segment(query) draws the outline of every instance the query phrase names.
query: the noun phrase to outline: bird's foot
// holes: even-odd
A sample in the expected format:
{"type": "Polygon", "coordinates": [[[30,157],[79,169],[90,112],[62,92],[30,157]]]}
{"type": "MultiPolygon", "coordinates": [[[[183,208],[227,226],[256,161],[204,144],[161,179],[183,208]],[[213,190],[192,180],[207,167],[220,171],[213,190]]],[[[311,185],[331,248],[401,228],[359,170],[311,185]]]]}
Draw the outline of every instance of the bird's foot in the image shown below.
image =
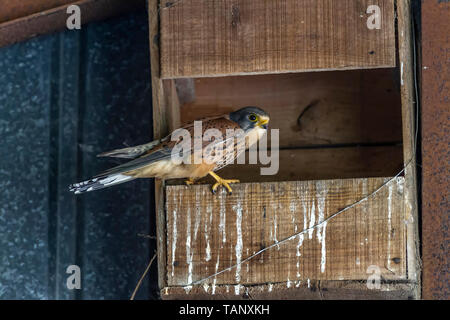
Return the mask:
{"type": "Polygon", "coordinates": [[[232,195],[232,189],[230,186],[230,184],[237,183],[241,182],[240,181],[236,179],[223,179],[214,173],[212,172],[208,173],[215,178],[217,182],[212,186],[212,190],[213,194],[215,194],[220,186],[222,186],[226,188],[230,195],[231,193],[232,195]]]}
{"type": "Polygon", "coordinates": [[[195,180],[191,178],[189,178],[183,182],[188,186],[194,185],[195,184],[195,180]]]}
{"type": "Polygon", "coordinates": [[[232,189],[229,184],[238,183],[241,181],[234,179],[225,180],[227,179],[221,179],[221,180],[215,183],[212,188],[212,192],[215,194],[220,186],[224,186],[228,191],[231,196],[232,193],[232,189]]]}

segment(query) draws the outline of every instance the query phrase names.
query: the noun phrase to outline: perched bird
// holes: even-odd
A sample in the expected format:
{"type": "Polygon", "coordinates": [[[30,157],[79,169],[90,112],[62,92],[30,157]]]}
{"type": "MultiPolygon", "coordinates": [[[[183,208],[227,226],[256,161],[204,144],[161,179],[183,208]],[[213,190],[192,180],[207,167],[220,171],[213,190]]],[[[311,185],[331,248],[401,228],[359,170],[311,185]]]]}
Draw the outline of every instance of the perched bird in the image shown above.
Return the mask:
{"type": "Polygon", "coordinates": [[[147,144],[107,152],[97,155],[101,157],[111,157],[135,159],[108,170],[90,180],[70,185],[69,190],[77,194],[105,188],[139,178],[157,178],[168,179],[185,178],[188,185],[193,184],[195,180],[199,179],[209,174],[217,181],[212,188],[214,194],[221,185],[231,193],[230,183],[239,183],[239,180],[232,180],[223,179],[217,175],[216,171],[231,163],[244,151],[259,140],[267,131],[269,120],[268,114],[258,107],[246,107],[222,116],[214,117],[201,120],[201,138],[195,130],[195,122],[176,130],[170,135],[160,140],[156,140],[147,144]],[[209,129],[214,129],[225,137],[225,139],[204,139],[209,129]],[[193,138],[189,140],[184,136],[180,136],[181,128],[193,138]],[[196,138],[200,138],[201,143],[197,149],[192,141],[196,138]],[[199,154],[199,161],[195,162],[193,158],[199,154]],[[215,154],[217,150],[223,150],[219,156],[215,154]],[[178,156],[178,160],[174,158],[174,154],[178,156]],[[179,137],[174,141],[173,137],[179,137]]]}

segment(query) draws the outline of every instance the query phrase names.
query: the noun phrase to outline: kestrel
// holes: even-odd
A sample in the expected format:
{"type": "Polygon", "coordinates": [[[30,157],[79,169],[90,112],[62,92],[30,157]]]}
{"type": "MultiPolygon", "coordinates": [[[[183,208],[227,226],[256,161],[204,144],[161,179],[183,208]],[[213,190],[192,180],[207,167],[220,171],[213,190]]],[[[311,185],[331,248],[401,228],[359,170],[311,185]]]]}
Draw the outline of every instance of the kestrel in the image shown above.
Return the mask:
{"type": "Polygon", "coordinates": [[[267,131],[269,120],[268,114],[258,107],[246,107],[234,112],[220,116],[201,120],[201,132],[196,131],[200,122],[195,122],[176,130],[170,135],[160,140],[156,140],[143,145],[110,151],[97,155],[101,157],[110,157],[135,159],[110,169],[92,179],[70,185],[69,190],[77,194],[101,189],[133,180],[137,178],[187,179],[186,184],[191,185],[196,180],[210,174],[217,182],[211,187],[214,194],[221,185],[231,192],[230,184],[240,182],[234,179],[228,180],[220,177],[214,172],[233,162],[240,154],[258,141],[267,131]],[[219,133],[224,139],[216,138],[219,133]],[[195,141],[200,141],[200,144],[195,145],[195,141]],[[207,133],[213,133],[210,138],[207,133]]]}

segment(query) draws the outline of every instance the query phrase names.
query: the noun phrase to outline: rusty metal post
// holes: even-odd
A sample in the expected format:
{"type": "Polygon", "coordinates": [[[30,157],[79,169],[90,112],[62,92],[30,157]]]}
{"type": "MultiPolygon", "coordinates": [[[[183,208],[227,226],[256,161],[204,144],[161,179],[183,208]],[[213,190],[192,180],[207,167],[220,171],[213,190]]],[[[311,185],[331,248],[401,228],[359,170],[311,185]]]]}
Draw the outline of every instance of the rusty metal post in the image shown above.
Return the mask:
{"type": "Polygon", "coordinates": [[[422,181],[422,247],[423,265],[422,298],[427,299],[450,299],[450,280],[449,273],[450,261],[448,252],[450,241],[450,219],[449,200],[450,180],[449,175],[450,115],[450,97],[449,93],[450,63],[449,59],[450,47],[450,2],[442,0],[422,0],[422,95],[422,158],[423,162],[422,181]]]}

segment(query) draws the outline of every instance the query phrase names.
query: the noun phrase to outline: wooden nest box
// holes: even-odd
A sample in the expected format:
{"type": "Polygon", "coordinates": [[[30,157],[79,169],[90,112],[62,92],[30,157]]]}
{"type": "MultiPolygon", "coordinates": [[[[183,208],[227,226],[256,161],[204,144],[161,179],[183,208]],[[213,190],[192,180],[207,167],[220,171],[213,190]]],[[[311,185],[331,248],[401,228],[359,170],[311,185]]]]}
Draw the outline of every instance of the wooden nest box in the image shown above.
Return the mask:
{"type": "Polygon", "coordinates": [[[234,194],[211,194],[209,183],[187,187],[180,181],[156,181],[159,282],[163,299],[224,298],[284,299],[345,298],[418,298],[419,284],[416,187],[414,153],[415,121],[410,9],[409,0],[208,0],[153,1],[149,2],[151,57],[155,138],[161,137],[183,124],[205,116],[221,114],[249,105],[259,106],[271,115],[270,128],[280,128],[279,173],[273,176],[261,176],[260,165],[232,165],[218,172],[223,177],[240,179],[242,183],[233,186],[234,194]],[[368,21],[375,12],[368,9],[373,4],[379,9],[380,28],[368,28],[368,21]]]}

